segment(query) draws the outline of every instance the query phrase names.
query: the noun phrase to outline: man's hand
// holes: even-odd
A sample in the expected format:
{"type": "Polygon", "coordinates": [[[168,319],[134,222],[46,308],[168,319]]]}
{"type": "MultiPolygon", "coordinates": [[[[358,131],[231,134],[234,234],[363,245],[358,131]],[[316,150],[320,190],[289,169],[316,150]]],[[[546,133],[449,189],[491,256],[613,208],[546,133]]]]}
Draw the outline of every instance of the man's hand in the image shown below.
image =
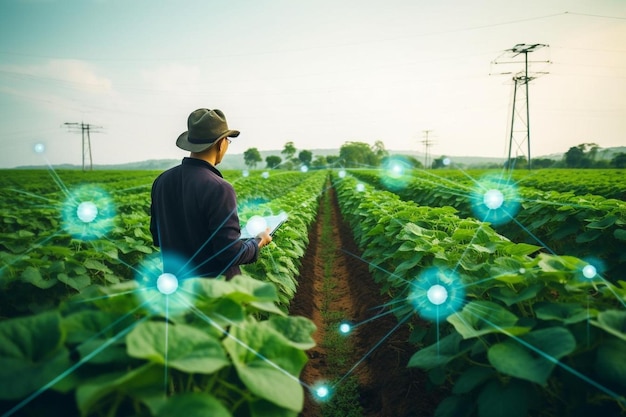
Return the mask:
{"type": "Polygon", "coordinates": [[[269,233],[271,228],[267,228],[266,230],[258,234],[256,237],[258,244],[259,248],[262,248],[268,244],[272,241],[272,237],[269,233]]]}

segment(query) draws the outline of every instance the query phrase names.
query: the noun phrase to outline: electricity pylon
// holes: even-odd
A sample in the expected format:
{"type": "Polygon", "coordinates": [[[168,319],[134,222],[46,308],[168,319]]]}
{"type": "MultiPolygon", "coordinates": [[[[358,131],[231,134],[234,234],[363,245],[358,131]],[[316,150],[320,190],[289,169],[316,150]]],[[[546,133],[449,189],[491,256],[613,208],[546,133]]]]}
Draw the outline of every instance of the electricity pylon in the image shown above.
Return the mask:
{"type": "Polygon", "coordinates": [[[95,126],[81,122],[79,123],[75,122],[71,123],[67,122],[63,124],[65,124],[69,129],[77,132],[79,128],[82,136],[82,170],[85,171],[86,169],[86,163],[85,163],[87,156],[89,161],[89,170],[93,169],[92,155],[90,139],[90,132],[103,128],[99,126],[95,126]]]}
{"type": "MultiPolygon", "coordinates": [[[[512,48],[505,51],[502,55],[492,62],[492,64],[524,64],[524,70],[518,72],[513,75],[514,86],[509,140],[508,149],[507,168],[511,169],[513,164],[512,155],[513,147],[516,147],[516,159],[520,154],[524,155],[523,146],[527,144],[527,152],[526,156],[529,170],[531,169],[530,116],[529,87],[529,82],[541,74],[547,74],[547,72],[535,72],[531,74],[529,71],[529,63],[534,63],[539,62],[548,63],[551,61],[528,61],[528,54],[540,48],[549,46],[544,44],[517,44],[512,48]],[[523,61],[501,61],[502,56],[510,59],[514,59],[523,54],[523,61]],[[521,101],[522,109],[518,109],[517,102],[521,101]],[[521,129],[518,129],[516,122],[521,125],[521,129]]],[[[511,72],[504,72],[500,74],[511,74],[511,72]]]]}

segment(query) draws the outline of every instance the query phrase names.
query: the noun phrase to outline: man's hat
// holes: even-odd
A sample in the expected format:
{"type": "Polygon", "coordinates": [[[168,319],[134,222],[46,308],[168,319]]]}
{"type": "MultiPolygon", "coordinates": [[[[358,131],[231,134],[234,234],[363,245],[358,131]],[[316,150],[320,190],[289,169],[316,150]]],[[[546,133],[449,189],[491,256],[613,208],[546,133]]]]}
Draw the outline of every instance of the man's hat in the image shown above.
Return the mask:
{"type": "Polygon", "coordinates": [[[213,110],[203,108],[194,111],[189,115],[187,124],[188,130],[180,135],[175,144],[182,149],[193,152],[200,152],[207,149],[217,141],[225,137],[236,137],[241,133],[236,130],[229,130],[223,111],[217,109],[213,110]]]}

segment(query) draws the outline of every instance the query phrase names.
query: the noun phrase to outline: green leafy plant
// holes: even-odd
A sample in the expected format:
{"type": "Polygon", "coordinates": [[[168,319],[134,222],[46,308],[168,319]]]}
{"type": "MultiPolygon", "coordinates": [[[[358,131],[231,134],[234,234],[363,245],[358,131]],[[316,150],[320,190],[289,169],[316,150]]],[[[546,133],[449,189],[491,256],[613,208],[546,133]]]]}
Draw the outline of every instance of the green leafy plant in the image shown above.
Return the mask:
{"type": "Polygon", "coordinates": [[[8,415],[36,415],[45,409],[62,410],[65,416],[133,415],[137,416],[196,415],[296,416],[302,407],[304,391],[298,377],[307,359],[303,351],[315,345],[310,335],[316,328],[307,318],[283,315],[276,307],[277,295],[274,285],[239,275],[230,281],[196,278],[183,281],[175,294],[165,296],[153,288],[142,288],[134,281],[106,287],[94,287],[66,301],[57,310],[0,322],[0,400],[8,415]],[[257,317],[261,314],[268,317],[262,321],[257,317]]]}

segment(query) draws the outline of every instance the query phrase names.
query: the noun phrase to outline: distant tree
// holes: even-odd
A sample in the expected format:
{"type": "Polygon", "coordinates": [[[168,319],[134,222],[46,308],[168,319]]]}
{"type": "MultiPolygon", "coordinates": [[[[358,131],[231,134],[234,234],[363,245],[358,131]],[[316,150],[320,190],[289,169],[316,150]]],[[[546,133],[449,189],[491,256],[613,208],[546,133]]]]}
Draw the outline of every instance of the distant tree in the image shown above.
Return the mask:
{"type": "Polygon", "coordinates": [[[622,152],[621,152],[614,155],[610,162],[610,165],[615,168],[626,168],[626,153],[622,152]]]}
{"type": "Polygon", "coordinates": [[[302,164],[307,166],[310,165],[312,158],[313,155],[311,151],[307,150],[303,150],[299,152],[298,157],[298,158],[302,164]]]}
{"type": "Polygon", "coordinates": [[[341,146],[339,156],[346,167],[361,167],[365,166],[372,167],[379,165],[380,160],[367,143],[359,142],[346,142],[341,146]]]}
{"type": "Polygon", "coordinates": [[[280,165],[281,161],[282,163],[282,158],[276,155],[270,155],[265,158],[265,159],[267,166],[268,169],[271,169],[275,168],[280,165]]]}
{"type": "Polygon", "coordinates": [[[383,142],[379,140],[380,141],[376,141],[372,147],[372,150],[379,159],[381,159],[389,154],[389,153],[390,152],[386,151],[385,146],[383,142]]]}
{"type": "Polygon", "coordinates": [[[246,165],[249,168],[254,168],[256,167],[257,163],[262,161],[262,158],[260,153],[257,148],[250,148],[245,151],[244,152],[244,161],[246,165]]]}
{"type": "Polygon", "coordinates": [[[285,144],[283,150],[280,152],[285,156],[286,160],[288,160],[292,159],[295,154],[297,150],[294,145],[294,143],[290,141],[285,144]]]}
{"type": "Polygon", "coordinates": [[[448,166],[445,164],[446,156],[443,155],[439,158],[435,158],[432,163],[432,169],[438,169],[445,168],[448,166]]]}
{"type": "Polygon", "coordinates": [[[580,146],[570,147],[569,149],[564,155],[565,163],[566,167],[571,168],[579,168],[583,167],[585,158],[584,145],[578,145],[580,146]]]}
{"type": "Polygon", "coordinates": [[[556,161],[554,159],[544,158],[536,158],[531,161],[532,168],[540,169],[543,168],[549,168],[554,167],[554,165],[556,161]]]}
{"type": "Polygon", "coordinates": [[[311,164],[311,167],[315,169],[319,169],[324,168],[327,164],[327,159],[325,156],[321,155],[317,155],[316,157],[311,164]]]}
{"type": "Polygon", "coordinates": [[[327,155],[326,158],[326,163],[328,166],[332,166],[336,165],[340,161],[340,157],[337,155],[327,155]]]}

